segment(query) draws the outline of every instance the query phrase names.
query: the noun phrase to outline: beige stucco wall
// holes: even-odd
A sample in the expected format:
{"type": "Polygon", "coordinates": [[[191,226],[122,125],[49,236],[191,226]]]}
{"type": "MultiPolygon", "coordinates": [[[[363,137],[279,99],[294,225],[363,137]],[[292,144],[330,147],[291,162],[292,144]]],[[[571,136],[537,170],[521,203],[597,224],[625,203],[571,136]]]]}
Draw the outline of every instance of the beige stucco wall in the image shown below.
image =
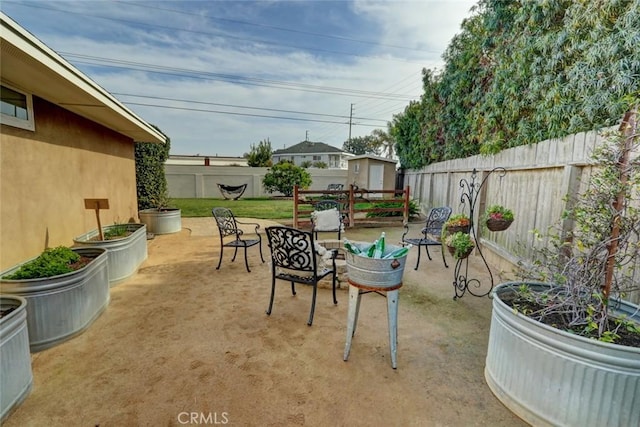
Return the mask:
{"type": "MultiPolygon", "coordinates": [[[[348,171],[347,182],[356,185],[361,188],[369,188],[369,169],[371,165],[383,165],[383,190],[395,190],[396,171],[394,163],[384,161],[365,157],[366,158],[352,159],[348,160],[348,171]],[[356,165],[359,165],[359,169],[358,173],[355,172],[356,165]]],[[[392,197],[392,194],[385,194],[384,197],[392,197]]]]}
{"type": "Polygon", "coordinates": [[[137,201],[135,179],[134,145],[131,139],[34,96],[35,133],[4,125],[1,126],[0,145],[0,271],[39,254],[44,248],[61,245],[72,246],[74,237],[97,228],[95,212],[84,208],[84,198],[109,198],[110,209],[102,211],[100,216],[103,225],[137,220],[137,201]]]}

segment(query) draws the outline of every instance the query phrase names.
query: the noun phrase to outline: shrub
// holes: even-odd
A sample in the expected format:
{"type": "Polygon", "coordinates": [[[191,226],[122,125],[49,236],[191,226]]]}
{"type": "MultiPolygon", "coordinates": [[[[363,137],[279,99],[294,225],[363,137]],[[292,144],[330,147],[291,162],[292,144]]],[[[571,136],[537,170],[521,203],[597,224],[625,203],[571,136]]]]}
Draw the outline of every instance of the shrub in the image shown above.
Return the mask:
{"type": "MultiPolygon", "coordinates": [[[[402,211],[389,211],[385,212],[367,212],[366,216],[367,218],[380,217],[395,217],[404,215],[402,211]]],[[[373,204],[372,208],[399,208],[403,207],[403,202],[397,201],[390,201],[386,202],[378,202],[373,204]]],[[[418,204],[416,200],[411,199],[409,202],[409,217],[411,218],[415,217],[419,215],[419,208],[418,204]]]]}
{"type": "Polygon", "coordinates": [[[74,252],[68,247],[61,246],[54,248],[48,248],[38,257],[21,266],[17,271],[12,274],[4,276],[4,279],[11,280],[21,280],[50,277],[63,274],[68,273],[74,270],[71,265],[80,260],[80,255],[74,252]]]}
{"type": "MultiPolygon", "coordinates": [[[[165,144],[145,142],[136,142],[135,147],[136,186],[138,202],[138,210],[142,210],[152,208],[165,208],[168,200],[166,175],[165,177],[164,164],[169,157],[170,147],[170,138],[166,137],[165,144]]],[[[160,133],[160,129],[154,126],[160,133]]]]}
{"type": "Polygon", "coordinates": [[[293,195],[293,189],[296,184],[303,189],[308,189],[312,182],[311,175],[305,169],[288,162],[280,162],[269,169],[263,179],[263,185],[266,192],[270,193],[279,192],[289,197],[293,195]]]}

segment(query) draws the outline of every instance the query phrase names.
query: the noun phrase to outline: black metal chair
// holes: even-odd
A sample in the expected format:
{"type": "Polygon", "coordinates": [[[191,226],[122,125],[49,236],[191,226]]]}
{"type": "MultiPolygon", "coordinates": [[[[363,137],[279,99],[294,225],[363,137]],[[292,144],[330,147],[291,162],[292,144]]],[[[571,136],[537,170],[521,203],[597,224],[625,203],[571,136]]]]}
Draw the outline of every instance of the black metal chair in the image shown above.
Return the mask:
{"type": "Polygon", "coordinates": [[[327,268],[323,265],[318,265],[317,255],[313,233],[284,226],[274,226],[265,228],[268,239],[268,245],[271,251],[272,277],[272,283],[270,300],[267,315],[271,314],[275,293],[276,280],[290,281],[292,294],[296,296],[295,283],[307,284],[313,287],[310,313],[307,324],[312,325],[314,315],[318,281],[331,274],[332,279],[333,302],[337,305],[336,292],[336,269],[335,256],[337,251],[331,251],[332,268],[327,268]]]}
{"type": "Polygon", "coordinates": [[[247,255],[247,248],[257,245],[259,247],[260,257],[263,263],[265,262],[262,254],[261,237],[259,231],[260,225],[256,223],[249,223],[237,221],[231,210],[227,208],[212,208],[212,213],[217,225],[219,232],[221,245],[219,262],[216,269],[220,268],[222,262],[224,247],[232,247],[235,249],[233,257],[231,261],[235,261],[238,249],[240,247],[244,248],[244,255],[247,272],[251,272],[248,262],[247,255]],[[255,226],[255,230],[256,238],[249,239],[243,238],[244,231],[238,227],[238,224],[255,226]],[[234,239],[225,243],[225,237],[233,236],[234,239]]]}
{"type": "Polygon", "coordinates": [[[415,270],[417,270],[420,262],[421,248],[424,245],[429,260],[432,260],[428,250],[429,246],[441,246],[442,257],[445,267],[448,268],[445,257],[444,252],[440,238],[444,224],[449,218],[452,212],[451,207],[437,207],[430,210],[426,220],[425,226],[421,231],[423,237],[415,238],[405,238],[409,231],[408,224],[404,223],[404,232],[402,236],[402,240],[403,244],[410,244],[418,247],[418,256],[415,270]]]}
{"type": "Polygon", "coordinates": [[[311,215],[312,231],[316,240],[318,239],[318,232],[338,232],[338,240],[340,240],[344,225],[344,215],[340,214],[341,205],[338,201],[332,200],[320,200],[314,204],[314,211],[311,215]]]}

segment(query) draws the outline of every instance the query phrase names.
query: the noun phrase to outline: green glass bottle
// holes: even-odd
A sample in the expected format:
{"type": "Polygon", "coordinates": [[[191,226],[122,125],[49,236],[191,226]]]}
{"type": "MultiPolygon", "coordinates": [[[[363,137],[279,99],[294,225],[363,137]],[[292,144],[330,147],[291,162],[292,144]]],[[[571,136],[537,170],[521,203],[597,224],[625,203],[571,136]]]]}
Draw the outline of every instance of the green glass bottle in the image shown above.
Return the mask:
{"type": "Polygon", "coordinates": [[[379,259],[383,257],[383,255],[385,247],[385,232],[382,232],[380,238],[376,241],[374,245],[374,249],[373,258],[375,258],[379,259]]]}
{"type": "Polygon", "coordinates": [[[395,250],[384,256],[384,259],[395,259],[400,258],[406,255],[409,251],[412,246],[408,245],[409,246],[399,248],[395,250]]]}
{"type": "Polygon", "coordinates": [[[353,244],[349,241],[345,239],[344,242],[344,246],[350,253],[355,254],[361,254],[361,250],[355,245],[353,244]]]}

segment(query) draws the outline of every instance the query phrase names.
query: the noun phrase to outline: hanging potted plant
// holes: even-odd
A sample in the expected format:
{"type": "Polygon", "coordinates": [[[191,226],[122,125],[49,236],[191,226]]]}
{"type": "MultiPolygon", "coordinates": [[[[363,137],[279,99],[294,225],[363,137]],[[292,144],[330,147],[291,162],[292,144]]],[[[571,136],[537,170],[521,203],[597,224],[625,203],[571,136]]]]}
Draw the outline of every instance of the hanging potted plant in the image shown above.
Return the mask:
{"type": "Polygon", "coordinates": [[[500,205],[492,205],[486,210],[485,215],[487,228],[491,231],[502,231],[508,229],[514,219],[513,211],[500,205]]]}
{"type": "Polygon", "coordinates": [[[475,245],[470,235],[464,232],[459,231],[455,233],[450,235],[445,238],[445,244],[447,247],[449,252],[454,258],[459,259],[463,259],[468,257],[471,253],[475,247],[475,245]]]}
{"type": "Polygon", "coordinates": [[[445,223],[443,228],[447,235],[450,235],[459,232],[465,233],[469,233],[470,229],[470,219],[467,215],[463,214],[456,214],[449,217],[449,219],[445,223]]]}
{"type": "Polygon", "coordinates": [[[26,309],[27,303],[26,299],[13,295],[0,295],[0,355],[0,388],[2,395],[0,402],[0,423],[5,420],[12,410],[18,406],[28,395],[32,387],[33,379],[29,346],[26,309]]]}
{"type": "Polygon", "coordinates": [[[135,146],[136,178],[139,216],[142,223],[146,224],[148,232],[152,234],[166,234],[178,232],[182,230],[181,217],[181,210],[174,207],[169,207],[169,201],[166,177],[164,171],[164,164],[169,157],[170,145],[170,139],[166,136],[166,142],[162,144],[143,142],[137,142],[135,146]]]}
{"type": "Polygon", "coordinates": [[[628,203],[640,190],[637,115],[635,111],[626,114],[622,128],[625,134],[610,138],[610,142],[594,151],[596,167],[587,190],[578,196],[566,218],[574,222],[573,231],[549,235],[550,245],[536,251],[533,262],[521,266],[521,280],[498,285],[494,290],[493,308],[485,371],[485,378],[492,392],[512,411],[532,425],[621,426],[640,425],[640,307],[622,299],[628,293],[640,290],[632,270],[640,261],[640,247],[638,241],[639,209],[628,203]]]}
{"type": "Polygon", "coordinates": [[[37,352],[61,343],[84,331],[99,315],[109,303],[109,280],[107,264],[107,250],[99,247],[88,247],[76,248],[58,247],[48,249],[35,258],[5,271],[0,274],[0,294],[23,297],[27,302],[26,310],[29,340],[31,352],[37,352]]]}

